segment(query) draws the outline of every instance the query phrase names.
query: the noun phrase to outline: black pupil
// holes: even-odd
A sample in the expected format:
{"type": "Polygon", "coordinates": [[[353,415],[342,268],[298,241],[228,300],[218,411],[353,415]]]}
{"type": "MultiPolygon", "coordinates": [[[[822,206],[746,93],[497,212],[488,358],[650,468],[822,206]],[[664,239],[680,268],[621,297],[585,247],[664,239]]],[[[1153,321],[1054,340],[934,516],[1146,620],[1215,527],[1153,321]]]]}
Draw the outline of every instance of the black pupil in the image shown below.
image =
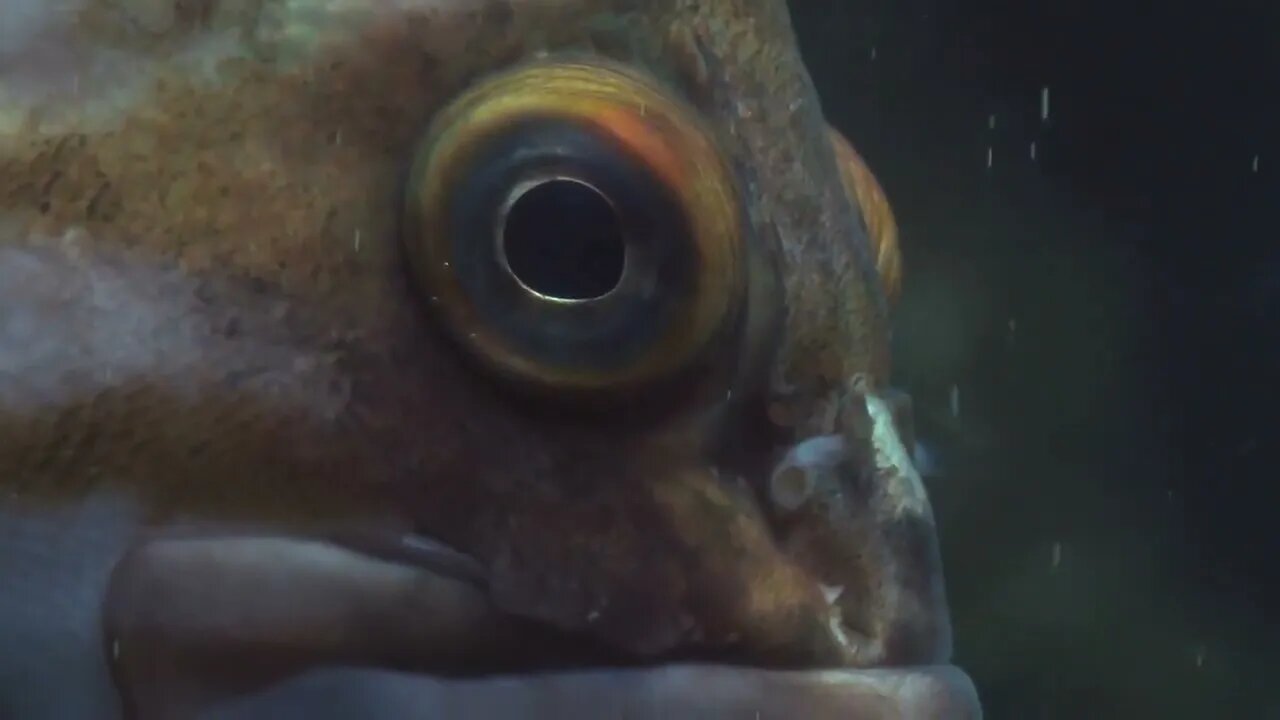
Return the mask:
{"type": "Polygon", "coordinates": [[[516,278],[528,288],[542,295],[567,300],[586,300],[602,297],[614,289],[621,280],[625,257],[625,242],[618,217],[609,202],[594,188],[574,180],[556,179],[539,184],[516,199],[507,214],[502,239],[508,266],[516,278]]]}

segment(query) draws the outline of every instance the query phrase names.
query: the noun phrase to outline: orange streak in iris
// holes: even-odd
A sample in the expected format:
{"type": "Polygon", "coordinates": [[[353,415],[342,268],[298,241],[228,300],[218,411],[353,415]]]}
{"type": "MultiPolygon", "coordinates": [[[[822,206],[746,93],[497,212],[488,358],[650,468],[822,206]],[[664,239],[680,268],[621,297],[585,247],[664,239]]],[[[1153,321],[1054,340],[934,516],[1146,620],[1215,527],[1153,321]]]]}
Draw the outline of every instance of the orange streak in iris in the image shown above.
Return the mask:
{"type": "Polygon", "coordinates": [[[595,119],[607,132],[613,135],[628,149],[635,153],[672,188],[683,188],[686,181],[686,165],[674,150],[670,142],[641,116],[631,109],[621,108],[606,108],[600,110],[595,119]]]}

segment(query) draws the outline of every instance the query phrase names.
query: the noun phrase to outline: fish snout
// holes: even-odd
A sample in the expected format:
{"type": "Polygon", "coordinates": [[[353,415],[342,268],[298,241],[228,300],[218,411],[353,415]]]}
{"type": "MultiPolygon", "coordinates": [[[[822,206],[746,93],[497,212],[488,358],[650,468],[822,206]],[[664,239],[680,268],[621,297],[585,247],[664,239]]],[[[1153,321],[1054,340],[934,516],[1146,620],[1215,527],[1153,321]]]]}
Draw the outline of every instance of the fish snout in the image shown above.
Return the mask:
{"type": "Polygon", "coordinates": [[[770,475],[767,492],[779,545],[820,584],[831,606],[831,626],[846,651],[849,664],[862,667],[922,665],[948,662],[951,652],[951,632],[936,525],[925,487],[912,461],[913,437],[909,397],[893,391],[874,391],[856,381],[831,398],[832,416],[825,433],[802,438],[787,450],[770,475]]]}

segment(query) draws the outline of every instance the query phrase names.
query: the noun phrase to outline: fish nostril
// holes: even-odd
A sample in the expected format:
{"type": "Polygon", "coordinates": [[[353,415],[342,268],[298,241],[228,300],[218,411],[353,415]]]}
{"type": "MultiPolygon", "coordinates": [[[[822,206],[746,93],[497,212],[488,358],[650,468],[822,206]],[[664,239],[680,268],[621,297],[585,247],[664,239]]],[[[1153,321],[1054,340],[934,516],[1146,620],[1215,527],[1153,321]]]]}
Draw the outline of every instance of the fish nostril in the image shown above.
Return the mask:
{"type": "Polygon", "coordinates": [[[800,508],[810,497],[815,485],[814,479],[809,470],[795,466],[786,466],[775,472],[771,479],[770,488],[770,496],[774,504],[784,511],[794,511],[800,508]]]}
{"type": "Polygon", "coordinates": [[[838,467],[846,458],[846,447],[844,439],[837,435],[825,435],[807,439],[793,446],[775,468],[770,477],[769,486],[770,499],[780,511],[793,512],[800,509],[822,488],[834,488],[838,480],[834,477],[838,467]]]}

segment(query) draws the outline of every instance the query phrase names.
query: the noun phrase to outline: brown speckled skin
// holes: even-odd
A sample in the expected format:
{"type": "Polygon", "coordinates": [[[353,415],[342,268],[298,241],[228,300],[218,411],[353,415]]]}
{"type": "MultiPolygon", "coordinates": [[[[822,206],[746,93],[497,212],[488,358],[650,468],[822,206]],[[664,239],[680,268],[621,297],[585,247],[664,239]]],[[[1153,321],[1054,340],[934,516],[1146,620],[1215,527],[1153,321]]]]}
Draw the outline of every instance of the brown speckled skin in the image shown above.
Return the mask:
{"type": "MultiPolygon", "coordinates": [[[[475,556],[489,569],[492,597],[505,610],[597,636],[643,656],[710,655],[761,664],[915,663],[945,660],[948,643],[940,595],[902,622],[924,626],[916,641],[863,655],[837,644],[810,560],[789,556],[758,498],[778,449],[811,435],[841,431],[838,411],[855,376],[879,387],[887,377],[887,311],[858,211],[843,194],[817,97],[797,54],[783,2],[772,0],[323,1],[233,0],[176,4],[89,0],[36,38],[48,62],[8,65],[0,125],[0,302],[25,302],[42,323],[100,325],[111,318],[112,336],[37,372],[20,364],[0,373],[0,481],[33,511],[97,490],[136,494],[155,523],[182,516],[311,528],[366,521],[414,527],[475,556]],[[608,415],[577,423],[564,412],[536,412],[480,376],[435,331],[407,275],[397,238],[403,176],[415,142],[440,104],[484,73],[544,53],[593,53],[642,67],[683,95],[708,120],[737,172],[761,264],[751,282],[761,307],[741,345],[726,349],[726,363],[767,361],[771,370],[669,398],[640,424],[608,415]],[[95,281],[127,287],[131,305],[85,303],[95,281]],[[139,371],[122,372],[106,345],[150,352],[139,371]],[[214,51],[192,49],[216,40],[232,50],[197,73],[183,64],[214,51]],[[152,319],[132,321],[133,305],[155,309],[152,319]]],[[[917,559],[856,547],[834,555],[913,563],[926,584],[940,584],[927,510],[910,529],[927,546],[917,559]]],[[[876,575],[852,562],[820,572],[867,596],[843,600],[878,608],[876,575]]],[[[841,527],[881,521],[848,507],[811,521],[835,526],[813,538],[880,537],[841,527]]]]}

